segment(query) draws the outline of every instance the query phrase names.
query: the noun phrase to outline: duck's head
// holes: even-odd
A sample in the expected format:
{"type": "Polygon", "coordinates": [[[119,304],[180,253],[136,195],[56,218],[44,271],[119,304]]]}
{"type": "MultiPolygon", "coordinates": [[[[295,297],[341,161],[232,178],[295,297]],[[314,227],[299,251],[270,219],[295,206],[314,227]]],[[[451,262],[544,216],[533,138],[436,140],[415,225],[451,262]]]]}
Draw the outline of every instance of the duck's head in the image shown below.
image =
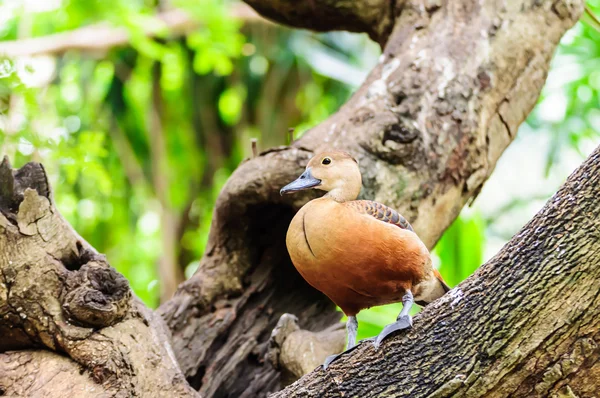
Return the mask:
{"type": "Polygon", "coordinates": [[[339,202],[343,202],[356,199],[360,191],[362,184],[362,180],[358,162],[349,154],[342,151],[330,150],[315,155],[309,162],[304,173],[298,178],[281,189],[280,194],[292,193],[298,191],[314,188],[328,192],[326,195],[339,202]]]}

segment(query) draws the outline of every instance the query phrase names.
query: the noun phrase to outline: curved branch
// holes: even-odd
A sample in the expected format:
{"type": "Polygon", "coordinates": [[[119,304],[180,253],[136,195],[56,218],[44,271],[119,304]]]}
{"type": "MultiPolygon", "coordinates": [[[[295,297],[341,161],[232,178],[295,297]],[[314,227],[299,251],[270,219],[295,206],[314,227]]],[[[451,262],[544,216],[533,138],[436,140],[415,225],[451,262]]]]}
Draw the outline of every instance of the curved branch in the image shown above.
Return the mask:
{"type": "Polygon", "coordinates": [[[331,146],[346,150],[358,158],[364,178],[363,196],[395,207],[406,217],[430,249],[468,201],[477,195],[505,148],[514,138],[519,125],[533,107],[543,86],[551,57],[561,36],[575,23],[583,8],[582,1],[558,0],[551,5],[524,1],[513,2],[510,7],[491,1],[440,2],[425,0],[413,0],[404,3],[380,62],[357,92],[335,115],[308,132],[291,147],[276,148],[242,164],[231,177],[218,198],[206,252],[195,275],[180,286],[174,298],[158,309],[172,330],[174,349],[183,371],[194,386],[207,396],[264,394],[280,386],[279,374],[270,366],[264,366],[263,359],[268,347],[268,337],[283,313],[296,314],[302,328],[312,332],[323,330],[340,318],[330,301],[307,285],[291,265],[284,244],[285,231],[295,211],[316,193],[284,198],[279,197],[279,188],[298,175],[314,152],[331,146]]]}
{"type": "Polygon", "coordinates": [[[393,27],[397,10],[401,7],[403,0],[313,0],[243,0],[260,14],[276,22],[298,28],[304,28],[322,32],[337,30],[345,30],[353,32],[366,33],[383,47],[393,27]]]}
{"type": "MultiPolygon", "coordinates": [[[[267,352],[272,363],[305,370],[316,358],[300,363],[277,353],[276,342],[285,352],[286,338],[269,337],[284,312],[293,313],[308,332],[320,332],[340,319],[330,301],[306,284],[290,263],[284,244],[285,231],[295,211],[316,193],[281,199],[278,188],[297,176],[313,153],[329,146],[346,150],[358,157],[365,180],[362,196],[394,206],[407,217],[428,247],[432,247],[466,202],[476,196],[517,129],[535,103],[545,79],[552,53],[563,33],[577,20],[582,8],[582,0],[557,0],[552,3],[517,0],[506,6],[503,2],[470,0],[461,1],[409,0],[403,2],[381,60],[352,99],[331,118],[308,132],[291,147],[276,148],[242,164],[227,183],[218,199],[206,252],[195,275],[180,286],[174,298],[159,308],[172,333],[173,352],[190,384],[206,396],[260,396],[279,389],[285,381],[277,370],[265,362],[267,352]]],[[[13,172],[5,161],[0,168],[0,268],[4,279],[0,287],[0,332],[12,338],[3,341],[2,350],[42,347],[65,353],[83,367],[91,388],[100,386],[107,394],[195,396],[173,359],[165,326],[136,300],[104,259],[76,235],[55,209],[42,167],[33,163],[13,172]]],[[[438,391],[452,391],[460,377],[438,391]]],[[[287,338],[307,334],[292,329],[287,338]]],[[[16,377],[6,365],[0,371],[16,377]]],[[[501,346],[486,355],[505,351],[501,346]]]]}
{"type": "Polygon", "coordinates": [[[549,397],[569,389],[576,396],[597,396],[600,391],[597,381],[600,375],[600,202],[600,146],[531,221],[491,260],[465,281],[416,316],[411,330],[385,342],[378,352],[368,342],[325,371],[317,370],[273,397],[303,397],[358,396],[367,398],[381,396],[398,397],[410,391],[410,397],[549,397]]]}

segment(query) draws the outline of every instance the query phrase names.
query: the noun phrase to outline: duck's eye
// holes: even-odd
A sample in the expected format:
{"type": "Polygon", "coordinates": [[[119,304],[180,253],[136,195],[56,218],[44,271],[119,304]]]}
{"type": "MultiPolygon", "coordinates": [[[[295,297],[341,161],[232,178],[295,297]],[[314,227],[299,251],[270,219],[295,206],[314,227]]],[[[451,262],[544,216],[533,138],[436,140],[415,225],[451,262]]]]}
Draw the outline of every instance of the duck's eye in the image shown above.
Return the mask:
{"type": "Polygon", "coordinates": [[[323,165],[329,165],[331,163],[331,159],[327,157],[323,159],[322,162],[323,165]]]}

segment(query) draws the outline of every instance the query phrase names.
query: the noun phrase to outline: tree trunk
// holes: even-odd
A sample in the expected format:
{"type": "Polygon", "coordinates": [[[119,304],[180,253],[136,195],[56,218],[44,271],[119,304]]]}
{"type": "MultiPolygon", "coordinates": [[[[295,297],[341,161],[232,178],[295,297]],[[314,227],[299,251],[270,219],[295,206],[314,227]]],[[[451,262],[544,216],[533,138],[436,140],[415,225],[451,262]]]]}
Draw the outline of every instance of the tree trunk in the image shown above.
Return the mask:
{"type": "MultiPolygon", "coordinates": [[[[400,2],[395,26],[378,65],[348,103],[326,121],[308,132],[292,146],[273,149],[241,165],[225,186],[217,202],[207,250],[195,275],[180,286],[174,298],[158,309],[173,332],[173,348],[184,373],[193,386],[206,396],[263,396],[281,386],[280,374],[272,367],[263,363],[266,353],[277,366],[282,364],[278,357],[279,344],[268,337],[283,313],[295,314],[302,329],[315,332],[325,329],[341,317],[329,300],[306,284],[290,263],[284,244],[285,231],[295,211],[316,193],[280,198],[278,189],[298,176],[313,153],[329,146],[344,149],[358,157],[364,179],[362,197],[376,200],[395,207],[406,216],[430,249],[468,201],[478,193],[503,151],[515,136],[518,127],[534,105],[544,82],[550,59],[559,39],[578,17],[582,4],[574,2],[535,3],[516,1],[507,6],[492,1],[430,2],[400,2]]],[[[320,363],[336,346],[331,344],[317,354],[302,352],[294,357],[308,358],[302,365],[292,358],[293,366],[305,372],[320,363]]],[[[304,334],[305,339],[323,348],[321,336],[304,334]]]]}
{"type": "MultiPolygon", "coordinates": [[[[499,2],[422,0],[387,2],[365,0],[359,5],[379,4],[394,22],[393,29],[372,27],[368,32],[382,43],[390,34],[380,61],[366,81],[345,106],[290,147],[275,148],[241,165],[230,179],[218,199],[206,252],[195,275],[180,286],[175,296],[158,310],[172,334],[173,352],[185,377],[204,397],[258,397],[280,389],[285,381],[273,365],[301,374],[338,348],[343,336],[335,324],[340,317],[329,300],[306,284],[290,263],[284,244],[285,231],[295,211],[316,193],[280,198],[278,189],[298,175],[312,154],[328,146],[347,150],[358,158],[364,178],[362,197],[380,201],[399,209],[409,220],[430,249],[467,201],[475,196],[536,101],[545,79],[551,56],[562,34],[578,19],[583,3],[576,0],[499,2]],[[304,351],[288,352],[285,339],[300,335],[320,348],[317,355],[304,351]],[[293,313],[304,330],[298,330],[293,318],[282,314],[293,313]]],[[[195,392],[183,380],[168,343],[169,335],[162,322],[130,295],[126,282],[65,223],[54,207],[41,166],[31,164],[14,173],[5,162],[0,177],[0,269],[5,279],[0,291],[1,328],[6,337],[2,351],[42,347],[66,354],[74,361],[40,350],[1,354],[0,381],[6,394],[64,396],[63,391],[82,392],[79,396],[109,395],[194,396],[195,392]]],[[[269,8],[269,17],[276,19],[286,1],[247,1],[269,8]]],[[[318,13],[318,3],[313,17],[331,19],[331,0],[322,0],[327,13],[318,13]]],[[[287,23],[309,19],[310,8],[297,17],[286,14],[287,23]]],[[[429,308],[427,315],[446,305],[448,298],[429,308]]],[[[426,362],[421,369],[422,377],[433,377],[426,362]]],[[[331,29],[351,27],[332,23],[331,29]]],[[[357,24],[352,30],[366,31],[357,24]]]]}
{"type": "Polygon", "coordinates": [[[470,277],[415,317],[413,328],[386,342],[377,350],[368,342],[324,371],[317,370],[273,397],[334,397],[345,396],[374,397],[491,397],[598,397],[600,391],[600,146],[533,219],[491,260],[470,277]]]}

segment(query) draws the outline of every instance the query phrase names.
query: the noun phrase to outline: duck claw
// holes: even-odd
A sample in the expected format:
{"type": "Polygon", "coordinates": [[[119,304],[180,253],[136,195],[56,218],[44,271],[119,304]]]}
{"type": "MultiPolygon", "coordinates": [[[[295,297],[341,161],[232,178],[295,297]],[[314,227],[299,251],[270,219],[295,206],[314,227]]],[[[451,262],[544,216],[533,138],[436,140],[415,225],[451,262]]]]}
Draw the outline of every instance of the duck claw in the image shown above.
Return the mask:
{"type": "Polygon", "coordinates": [[[372,341],[376,338],[374,337],[370,337],[372,338],[367,338],[360,341],[355,345],[338,354],[331,355],[326,358],[322,366],[325,371],[329,366],[332,363],[336,360],[343,355],[351,352],[357,348],[361,343],[368,341],[372,341]]]}
{"type": "Polygon", "coordinates": [[[397,321],[386,326],[384,328],[377,337],[373,340],[373,345],[377,350],[385,338],[386,338],[391,334],[397,331],[410,328],[412,327],[412,319],[410,315],[400,316],[397,321]]]}

